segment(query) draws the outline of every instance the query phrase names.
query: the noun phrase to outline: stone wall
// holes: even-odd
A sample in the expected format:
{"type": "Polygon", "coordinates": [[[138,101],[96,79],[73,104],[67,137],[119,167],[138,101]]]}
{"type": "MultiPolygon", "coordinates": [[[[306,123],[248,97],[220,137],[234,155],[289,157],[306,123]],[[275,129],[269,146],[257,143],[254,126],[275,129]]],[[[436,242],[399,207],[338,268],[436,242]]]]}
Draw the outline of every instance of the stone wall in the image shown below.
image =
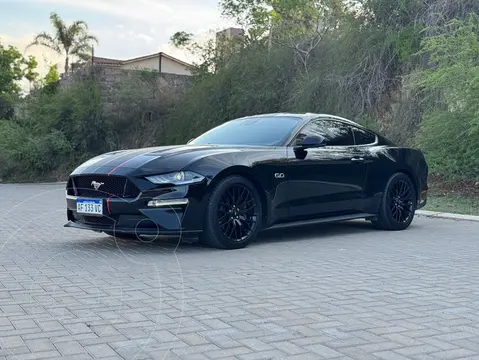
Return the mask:
{"type": "Polygon", "coordinates": [[[119,97],[128,96],[128,92],[137,97],[140,95],[152,100],[157,99],[162,105],[166,106],[172,102],[180,98],[187,88],[191,77],[186,75],[181,75],[162,73],[146,70],[129,70],[118,68],[96,65],[77,70],[75,73],[70,74],[61,80],[61,86],[67,86],[73,82],[85,80],[93,78],[98,82],[101,90],[102,103],[107,111],[118,102],[119,97]]]}

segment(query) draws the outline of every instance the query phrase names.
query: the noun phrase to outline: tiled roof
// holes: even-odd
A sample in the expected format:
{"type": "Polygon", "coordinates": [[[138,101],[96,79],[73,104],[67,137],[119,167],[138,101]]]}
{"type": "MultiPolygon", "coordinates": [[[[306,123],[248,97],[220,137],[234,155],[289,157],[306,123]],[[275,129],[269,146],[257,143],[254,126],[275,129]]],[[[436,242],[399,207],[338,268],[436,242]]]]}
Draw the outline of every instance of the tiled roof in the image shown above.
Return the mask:
{"type": "Polygon", "coordinates": [[[121,65],[152,58],[156,58],[160,56],[164,57],[181,64],[186,67],[193,67],[192,65],[171,56],[162,52],[158,53],[144,56],[126,60],[120,60],[107,58],[97,57],[93,57],[93,64],[101,65],[114,66],[121,66],[121,65]]]}
{"type": "Polygon", "coordinates": [[[100,57],[93,57],[93,64],[102,65],[114,66],[118,66],[122,65],[123,61],[115,59],[106,58],[100,57]]]}

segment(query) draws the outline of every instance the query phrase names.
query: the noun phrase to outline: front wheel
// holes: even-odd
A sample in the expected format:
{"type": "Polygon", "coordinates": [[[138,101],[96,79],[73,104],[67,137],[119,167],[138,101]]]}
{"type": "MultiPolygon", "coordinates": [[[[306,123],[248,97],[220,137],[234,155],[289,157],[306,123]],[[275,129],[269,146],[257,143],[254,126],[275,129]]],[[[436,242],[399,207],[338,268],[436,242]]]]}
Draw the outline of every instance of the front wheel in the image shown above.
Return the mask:
{"type": "Polygon", "coordinates": [[[391,177],[386,185],[382,198],[377,219],[371,221],[376,228],[386,230],[403,230],[409,227],[414,218],[416,207],[416,192],[410,177],[403,173],[396,173],[391,177]]]}
{"type": "Polygon", "coordinates": [[[255,238],[261,226],[262,212],[261,199],[255,187],[250,181],[243,177],[235,175],[224,179],[215,186],[210,195],[208,203],[207,212],[205,216],[203,232],[200,237],[200,242],[217,248],[226,249],[237,249],[245,247],[249,242],[255,238]]]}

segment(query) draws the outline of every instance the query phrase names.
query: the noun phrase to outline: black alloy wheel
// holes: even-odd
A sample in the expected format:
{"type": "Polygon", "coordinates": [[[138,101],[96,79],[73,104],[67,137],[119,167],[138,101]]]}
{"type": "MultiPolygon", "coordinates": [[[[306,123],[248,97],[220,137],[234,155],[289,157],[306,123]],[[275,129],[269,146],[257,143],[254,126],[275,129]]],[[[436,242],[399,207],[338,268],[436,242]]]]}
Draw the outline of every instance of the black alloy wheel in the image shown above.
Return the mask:
{"type": "Polygon", "coordinates": [[[257,188],[247,179],[238,175],[232,175],[220,181],[212,190],[209,196],[205,218],[203,233],[200,236],[200,242],[207,245],[217,248],[226,249],[236,249],[245,247],[249,242],[255,238],[261,227],[262,213],[262,204],[257,188]]]}
{"type": "Polygon", "coordinates": [[[395,173],[388,181],[385,187],[377,218],[372,221],[373,226],[379,229],[388,230],[403,230],[409,227],[414,218],[417,200],[416,190],[410,177],[403,173],[395,173]]]}
{"type": "Polygon", "coordinates": [[[223,194],[220,199],[217,213],[218,223],[224,236],[231,241],[243,241],[251,235],[258,221],[258,208],[251,189],[242,184],[238,183],[230,186],[223,194]]]}
{"type": "Polygon", "coordinates": [[[390,190],[388,197],[388,202],[391,213],[392,218],[399,223],[407,223],[409,219],[413,214],[414,208],[414,194],[413,196],[414,189],[411,188],[410,182],[400,180],[395,183],[390,190]]]}

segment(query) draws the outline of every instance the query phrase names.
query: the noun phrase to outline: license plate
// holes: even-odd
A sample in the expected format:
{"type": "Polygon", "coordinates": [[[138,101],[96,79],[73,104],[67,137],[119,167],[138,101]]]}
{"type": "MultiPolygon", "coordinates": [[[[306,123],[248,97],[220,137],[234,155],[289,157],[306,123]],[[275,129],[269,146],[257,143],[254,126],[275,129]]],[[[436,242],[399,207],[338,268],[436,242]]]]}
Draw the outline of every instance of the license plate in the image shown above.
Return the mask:
{"type": "Polygon", "coordinates": [[[103,204],[101,198],[100,200],[86,199],[77,199],[77,213],[81,214],[98,215],[103,215],[103,204]]]}

